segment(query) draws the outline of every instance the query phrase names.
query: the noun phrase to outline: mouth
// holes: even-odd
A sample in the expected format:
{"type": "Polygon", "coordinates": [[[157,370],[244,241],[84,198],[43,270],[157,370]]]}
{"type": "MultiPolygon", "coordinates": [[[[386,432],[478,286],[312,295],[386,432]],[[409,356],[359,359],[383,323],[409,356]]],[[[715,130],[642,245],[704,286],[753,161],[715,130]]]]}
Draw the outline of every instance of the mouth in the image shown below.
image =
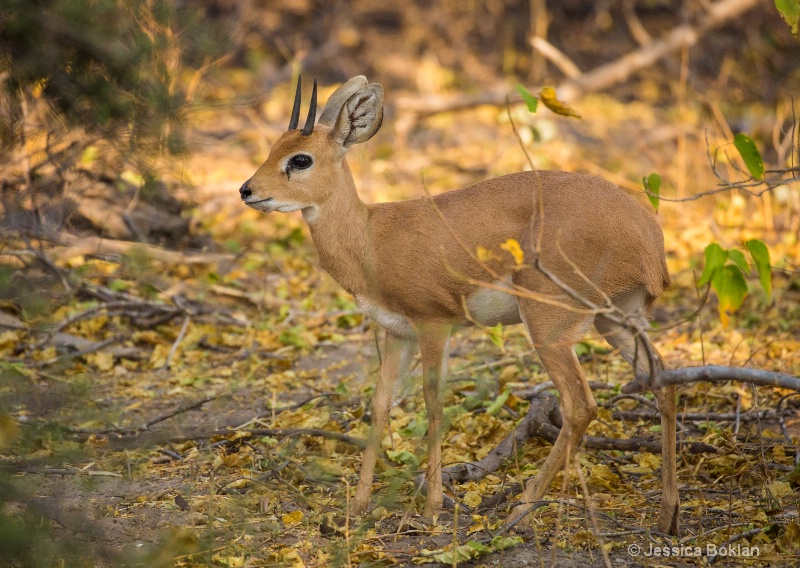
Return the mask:
{"type": "Polygon", "coordinates": [[[267,198],[254,200],[245,200],[244,203],[249,206],[261,210],[268,211],[270,210],[269,206],[269,202],[273,200],[272,196],[267,198]]]}

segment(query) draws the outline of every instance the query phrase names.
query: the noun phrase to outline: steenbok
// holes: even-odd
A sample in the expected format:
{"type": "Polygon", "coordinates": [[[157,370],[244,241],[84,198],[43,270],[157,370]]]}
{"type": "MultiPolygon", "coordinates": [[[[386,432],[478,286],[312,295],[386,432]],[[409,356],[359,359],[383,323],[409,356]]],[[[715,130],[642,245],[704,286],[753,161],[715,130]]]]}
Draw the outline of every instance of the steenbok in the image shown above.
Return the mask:
{"type": "MultiPolygon", "coordinates": [[[[383,115],[383,88],[357,75],[331,94],[316,125],[316,82],[306,124],[299,131],[300,81],[288,130],[274,145],[266,161],[240,189],[241,199],[249,206],[267,213],[301,211],[319,253],[319,263],[385,331],[385,345],[372,410],[372,422],[353,505],[355,514],[368,510],[375,464],[388,418],[394,386],[407,371],[417,347],[420,351],[428,420],[427,497],[424,515],[437,515],[443,504],[441,436],[444,391],[450,334],[454,328],[475,323],[486,326],[524,323],[541,361],[559,392],[563,426],[549,455],[525,489],[522,502],[540,500],[597,413],[597,407],[573,348],[592,325],[635,369],[635,379],[626,390],[645,389],[664,364],[645,333],[647,310],[669,283],[661,227],[647,209],[615,185],[597,177],[560,171],[524,172],[503,176],[428,198],[368,205],[359,198],[345,156],[350,146],[368,141],[380,128],[383,115]],[[512,239],[522,247],[516,258],[500,249],[512,239]],[[475,253],[479,246],[496,254],[483,254],[480,262],[475,253]]],[[[663,437],[662,490],[658,530],[678,534],[679,501],[676,483],[676,405],[674,385],[653,390],[660,410],[663,437]]]]}

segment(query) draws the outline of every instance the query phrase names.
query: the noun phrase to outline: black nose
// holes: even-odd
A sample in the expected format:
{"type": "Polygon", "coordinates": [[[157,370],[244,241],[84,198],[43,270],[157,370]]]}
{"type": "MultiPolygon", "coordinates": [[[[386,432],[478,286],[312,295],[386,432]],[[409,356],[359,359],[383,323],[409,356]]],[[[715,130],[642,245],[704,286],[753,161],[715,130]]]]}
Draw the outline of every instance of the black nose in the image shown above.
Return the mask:
{"type": "Polygon", "coordinates": [[[250,188],[248,186],[246,181],[240,188],[240,195],[242,200],[243,200],[251,196],[252,192],[250,188]]]}

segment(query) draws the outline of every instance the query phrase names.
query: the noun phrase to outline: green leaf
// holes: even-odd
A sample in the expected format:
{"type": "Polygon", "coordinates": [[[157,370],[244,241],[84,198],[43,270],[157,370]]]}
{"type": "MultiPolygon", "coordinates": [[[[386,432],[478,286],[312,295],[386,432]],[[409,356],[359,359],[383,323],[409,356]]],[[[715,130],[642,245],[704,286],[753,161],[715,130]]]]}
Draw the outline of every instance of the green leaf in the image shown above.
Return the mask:
{"type": "Polygon", "coordinates": [[[775,0],[775,6],[791,29],[793,35],[797,37],[800,36],[800,0],[775,0]]]}
{"type": "Polygon", "coordinates": [[[417,417],[415,417],[409,422],[407,426],[399,431],[400,435],[406,438],[420,438],[424,437],[427,431],[427,420],[417,417]]]}
{"type": "Polygon", "coordinates": [[[761,240],[753,239],[746,242],[746,246],[752,257],[759,275],[761,285],[770,300],[771,298],[772,287],[771,282],[770,257],[767,246],[761,240]]]}
{"type": "Polygon", "coordinates": [[[503,328],[502,323],[497,323],[495,326],[488,328],[488,332],[490,339],[494,345],[501,349],[501,350],[505,351],[504,346],[503,328]]]}
{"type": "Polygon", "coordinates": [[[472,548],[477,552],[481,553],[492,552],[491,548],[479,542],[473,540],[469,540],[466,545],[472,548]]]}
{"type": "Polygon", "coordinates": [[[538,106],[538,99],[520,83],[517,83],[515,87],[517,91],[521,96],[523,100],[526,104],[530,113],[536,113],[538,106]]]}
{"type": "Polygon", "coordinates": [[[698,287],[703,286],[709,282],[717,271],[723,267],[729,258],[729,252],[716,243],[711,243],[706,247],[704,252],[705,258],[705,267],[698,283],[698,287]]]}
{"type": "Polygon", "coordinates": [[[475,549],[468,545],[460,545],[454,549],[438,553],[433,555],[434,559],[443,564],[452,565],[460,563],[458,562],[467,561],[478,554],[475,549]]]}
{"type": "Polygon", "coordinates": [[[486,412],[490,415],[495,415],[504,405],[511,394],[509,390],[505,390],[487,407],[486,412]]]}
{"type": "Polygon", "coordinates": [[[652,173],[648,176],[643,178],[643,184],[647,194],[648,198],[657,213],[660,202],[660,188],[662,179],[660,175],[656,173],[652,173]]]}
{"type": "Polygon", "coordinates": [[[715,272],[711,280],[712,287],[717,294],[719,302],[719,312],[720,320],[724,327],[728,327],[730,315],[740,308],[747,293],[747,286],[743,275],[739,267],[732,265],[728,265],[715,272]]]}
{"type": "Polygon", "coordinates": [[[509,537],[509,536],[498,535],[493,537],[490,544],[492,551],[496,551],[505,549],[522,543],[523,539],[518,536],[509,537]]]}
{"type": "Polygon", "coordinates": [[[729,257],[742,271],[746,275],[748,275],[750,271],[750,268],[744,255],[740,250],[736,249],[731,249],[729,252],[729,257]]]}
{"type": "Polygon", "coordinates": [[[388,458],[397,463],[405,465],[409,465],[415,467],[419,466],[420,461],[419,458],[409,451],[403,450],[387,450],[386,454],[388,458]]]}
{"type": "Polygon", "coordinates": [[[735,136],[734,140],[734,144],[739,153],[744,161],[746,166],[753,178],[759,179],[763,179],[765,170],[762,158],[753,140],[748,135],[740,133],[735,136]]]}

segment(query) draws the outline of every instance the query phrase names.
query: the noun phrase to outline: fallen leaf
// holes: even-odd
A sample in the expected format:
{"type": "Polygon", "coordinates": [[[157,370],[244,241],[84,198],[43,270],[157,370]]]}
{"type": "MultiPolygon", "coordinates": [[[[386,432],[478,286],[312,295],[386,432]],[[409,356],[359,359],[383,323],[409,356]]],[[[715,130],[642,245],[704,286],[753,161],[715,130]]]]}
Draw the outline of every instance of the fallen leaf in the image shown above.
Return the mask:
{"type": "Polygon", "coordinates": [[[297,510],[290,513],[284,514],[281,519],[284,524],[288,527],[292,527],[298,525],[303,519],[304,515],[302,511],[297,510]]]}

